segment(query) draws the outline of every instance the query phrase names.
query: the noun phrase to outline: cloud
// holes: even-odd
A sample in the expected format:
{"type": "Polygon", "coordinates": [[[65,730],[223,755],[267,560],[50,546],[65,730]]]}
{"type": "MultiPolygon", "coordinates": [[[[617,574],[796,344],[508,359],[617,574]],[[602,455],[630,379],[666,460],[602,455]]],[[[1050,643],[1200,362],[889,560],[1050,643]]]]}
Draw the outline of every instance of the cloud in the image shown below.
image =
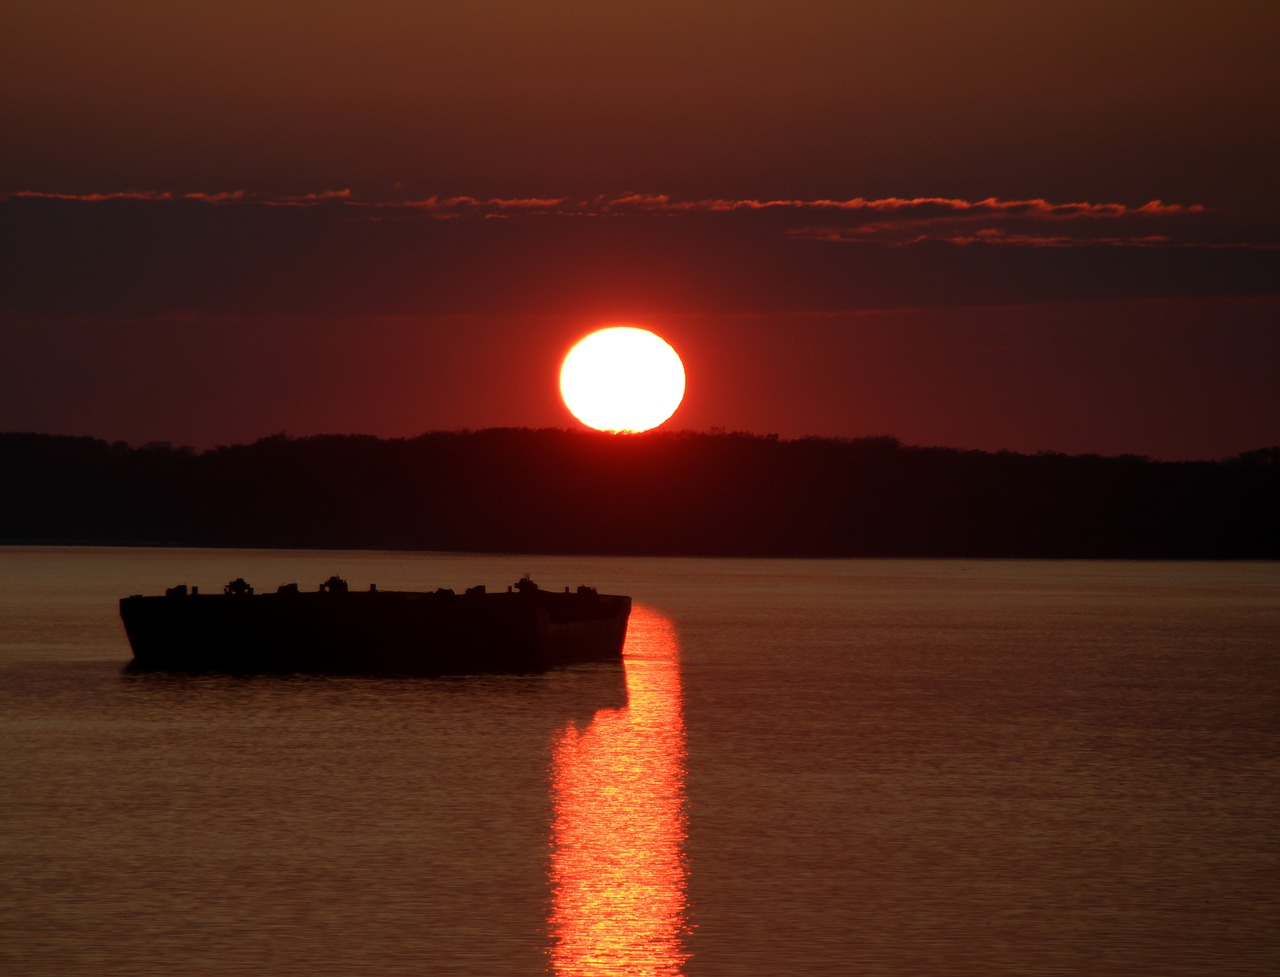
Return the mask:
{"type": "Polygon", "coordinates": [[[834,227],[808,227],[793,229],[787,233],[795,239],[835,242],[865,242],[877,240],[896,246],[906,246],[933,241],[939,241],[957,246],[986,245],[1059,248],[1090,246],[1131,247],[1158,247],[1179,245],[1173,237],[1161,234],[1106,236],[1088,236],[1082,235],[1011,233],[997,227],[985,227],[968,234],[947,236],[920,234],[890,241],[882,233],[887,230],[882,224],[853,229],[834,227]]]}
{"type": "Polygon", "coordinates": [[[182,195],[177,195],[167,191],[136,191],[132,190],[101,193],[92,193],[78,194],[24,190],[0,194],[0,201],[19,199],[46,200],[85,203],[100,203],[110,201],[124,200],[153,202],[180,199],[182,195]]]}
{"type": "Polygon", "coordinates": [[[1183,215],[1205,213],[1209,209],[1200,204],[1184,205],[1152,200],[1138,207],[1112,202],[1051,202],[1045,199],[1005,200],[993,197],[975,201],[943,197],[818,199],[737,199],[713,198],[678,200],[666,194],[625,193],[576,201],[568,197],[487,198],[465,195],[416,198],[378,198],[358,195],[348,188],[289,195],[258,194],[243,190],[212,192],[185,192],[146,190],[130,190],[79,194],[29,190],[0,192],[0,201],[11,199],[39,199],[87,203],[115,201],[161,202],[187,200],[217,205],[312,206],[335,203],[358,208],[403,209],[483,214],[491,212],[517,211],[574,215],[596,215],[614,213],[656,213],[809,212],[820,211],[910,218],[946,216],[1001,216],[1058,219],[1183,215]]]}
{"type": "Polygon", "coordinates": [[[485,218],[504,217],[513,214],[539,215],[556,214],[568,204],[568,198],[559,197],[555,198],[534,197],[526,198],[482,198],[470,196],[430,197],[418,199],[381,201],[359,201],[354,205],[379,210],[406,210],[423,212],[437,219],[447,219],[471,216],[485,218]]]}
{"type": "Polygon", "coordinates": [[[890,215],[907,217],[960,216],[983,218],[993,216],[1029,217],[1046,219],[1117,218],[1128,216],[1165,216],[1207,212],[1203,205],[1168,204],[1160,200],[1152,200],[1138,207],[1112,202],[1099,203],[1081,202],[1054,203],[1044,199],[1007,200],[991,197],[976,201],[942,197],[890,198],[870,199],[859,197],[842,200],[830,199],[711,199],[676,201],[665,195],[629,194],[603,200],[603,208],[612,211],[632,209],[647,212],[690,212],[723,213],[739,211],[832,211],[848,214],[890,215]]]}
{"type": "Polygon", "coordinates": [[[1226,249],[1273,249],[1278,242],[1229,230],[1240,218],[1222,214],[1201,203],[1170,203],[1157,198],[1137,205],[1113,201],[1054,201],[1044,198],[865,197],[800,199],[718,198],[678,199],[663,193],[622,193],[581,199],[563,196],[489,197],[475,195],[414,196],[397,186],[390,195],[368,195],[345,188],[294,194],[270,194],[247,191],[185,192],[166,190],[128,190],[77,194],[31,190],[0,193],[0,201],[41,201],[84,206],[131,205],[159,206],[190,205],[250,208],[335,208],[352,211],[365,221],[424,218],[435,220],[657,219],[670,218],[708,222],[739,222],[742,227],[787,240],[842,244],[855,243],[900,248],[932,242],[956,246],[993,245],[1008,248],[1134,247],[1200,247],[1226,249]]]}
{"type": "Polygon", "coordinates": [[[82,193],[72,193],[25,190],[0,193],[0,202],[12,200],[40,200],[90,204],[118,202],[162,203],[180,201],[189,201],[213,205],[314,206],[325,203],[351,201],[354,195],[349,189],[331,190],[295,195],[261,195],[242,190],[210,192],[184,192],[130,189],[121,191],[82,193]]]}
{"type": "MultiPolygon", "coordinates": [[[[337,189],[297,195],[287,195],[275,197],[255,197],[239,191],[232,195],[233,199],[221,200],[208,199],[204,202],[215,203],[260,203],[267,206],[302,207],[309,207],[332,203],[350,203],[354,198],[351,189],[337,189]]],[[[190,194],[186,199],[197,199],[190,194]]]]}
{"type": "Polygon", "coordinates": [[[178,193],[170,191],[145,191],[131,190],[80,194],[34,191],[27,190],[0,194],[0,202],[12,199],[46,200],[79,203],[100,203],[116,201],[131,201],[151,203],[184,200],[196,201],[213,204],[239,203],[251,198],[242,190],[211,193],[201,192],[178,193]]]}

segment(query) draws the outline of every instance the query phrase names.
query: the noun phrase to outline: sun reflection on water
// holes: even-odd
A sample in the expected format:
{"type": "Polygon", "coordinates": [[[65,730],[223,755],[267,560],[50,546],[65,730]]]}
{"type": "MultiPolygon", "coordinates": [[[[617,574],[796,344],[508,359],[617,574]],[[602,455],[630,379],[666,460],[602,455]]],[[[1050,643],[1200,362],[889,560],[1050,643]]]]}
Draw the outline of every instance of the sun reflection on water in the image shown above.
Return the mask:
{"type": "Polygon", "coordinates": [[[682,715],[678,638],[672,622],[652,609],[636,605],[630,619],[624,657],[629,704],[622,709],[598,711],[584,730],[571,722],[558,732],[553,748],[551,785],[554,807],[550,869],[552,900],[549,922],[553,971],[562,977],[607,977],[611,975],[674,977],[683,973],[687,924],[685,777],[685,734],[682,715]]]}

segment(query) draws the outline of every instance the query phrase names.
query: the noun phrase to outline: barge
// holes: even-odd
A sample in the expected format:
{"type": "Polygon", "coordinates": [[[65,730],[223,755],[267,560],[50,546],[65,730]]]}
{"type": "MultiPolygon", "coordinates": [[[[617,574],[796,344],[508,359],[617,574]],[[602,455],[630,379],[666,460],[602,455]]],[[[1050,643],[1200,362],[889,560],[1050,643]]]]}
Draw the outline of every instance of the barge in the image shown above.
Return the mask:
{"type": "Polygon", "coordinates": [[[120,616],[134,655],[129,670],[190,672],[427,675],[486,673],[532,673],[583,662],[620,661],[632,602],[629,596],[601,594],[586,585],[564,592],[543,590],[526,575],[504,592],[490,592],[482,585],[458,593],[447,588],[424,592],[351,589],[341,577],[330,577],[315,591],[303,592],[293,583],[259,594],[240,577],[225,586],[222,593],[207,594],[181,584],[160,596],[131,595],[119,601],[120,616]]]}

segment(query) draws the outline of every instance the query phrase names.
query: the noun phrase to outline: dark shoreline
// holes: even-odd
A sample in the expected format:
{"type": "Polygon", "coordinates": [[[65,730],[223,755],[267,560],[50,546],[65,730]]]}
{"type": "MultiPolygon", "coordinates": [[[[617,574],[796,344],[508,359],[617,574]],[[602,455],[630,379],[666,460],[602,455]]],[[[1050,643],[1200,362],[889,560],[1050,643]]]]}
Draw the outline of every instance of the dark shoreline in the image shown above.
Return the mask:
{"type": "Polygon", "coordinates": [[[132,446],[95,439],[32,434],[0,434],[0,540],[6,545],[171,546],[667,556],[1045,558],[1226,560],[1280,558],[1280,448],[1265,448],[1223,461],[1156,461],[1134,456],[993,453],[901,445],[895,438],[785,440],[739,433],[658,432],[624,437],[555,429],[490,429],[472,432],[437,432],[406,440],[355,436],[285,437],[200,452],[166,444],[132,446]]]}

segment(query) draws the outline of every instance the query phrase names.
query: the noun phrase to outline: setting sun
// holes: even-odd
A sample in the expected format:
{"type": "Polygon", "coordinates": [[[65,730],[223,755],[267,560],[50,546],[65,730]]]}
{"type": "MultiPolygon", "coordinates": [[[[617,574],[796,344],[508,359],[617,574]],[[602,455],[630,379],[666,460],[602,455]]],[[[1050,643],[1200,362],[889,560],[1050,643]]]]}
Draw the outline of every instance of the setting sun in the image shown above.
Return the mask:
{"type": "Polygon", "coordinates": [[[598,430],[617,432],[642,432],[658,426],[670,418],[683,400],[686,382],[683,364],[678,354],[666,341],[648,330],[625,325],[598,330],[578,342],[564,359],[560,375],[560,388],[565,407],[583,423],[598,430]]]}

